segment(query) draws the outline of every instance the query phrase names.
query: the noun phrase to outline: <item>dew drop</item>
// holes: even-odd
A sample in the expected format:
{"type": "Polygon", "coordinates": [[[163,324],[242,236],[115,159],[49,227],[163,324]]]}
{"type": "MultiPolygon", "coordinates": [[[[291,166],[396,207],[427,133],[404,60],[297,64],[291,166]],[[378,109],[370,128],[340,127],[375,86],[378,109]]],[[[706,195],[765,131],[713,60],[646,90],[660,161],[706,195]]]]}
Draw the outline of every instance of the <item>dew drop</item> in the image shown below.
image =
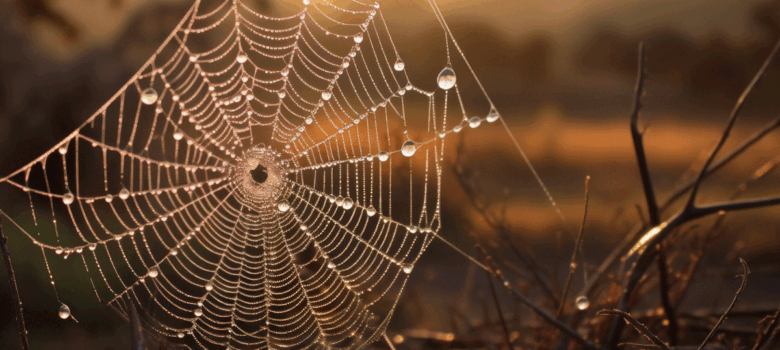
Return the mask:
{"type": "Polygon", "coordinates": [[[346,209],[350,209],[353,207],[354,203],[354,201],[350,198],[345,198],[343,202],[343,208],[346,209]]]}
{"type": "Polygon", "coordinates": [[[469,126],[472,128],[476,128],[480,126],[481,122],[481,118],[477,117],[472,117],[469,121],[469,126]]]}
{"type": "Polygon", "coordinates": [[[440,73],[437,79],[438,86],[442,89],[448,90],[455,86],[456,82],[456,76],[454,70],[448,66],[443,69],[440,73]]]}
{"type": "Polygon", "coordinates": [[[338,196],[335,200],[336,205],[341,207],[342,206],[344,202],[344,198],[342,196],[338,196]]]}
{"type": "Polygon", "coordinates": [[[198,317],[202,316],[203,314],[203,310],[200,308],[198,308],[194,310],[194,315],[198,317]]]}
{"type": "Polygon", "coordinates": [[[303,0],[303,4],[305,5],[309,5],[310,4],[310,0],[303,0]]]}
{"type": "Polygon", "coordinates": [[[119,193],[119,197],[123,200],[125,200],[130,197],[130,192],[126,189],[123,188],[119,193]]]}
{"type": "Polygon", "coordinates": [[[286,200],[284,201],[280,201],[277,205],[279,211],[281,212],[285,212],[289,210],[290,209],[290,205],[286,200]]]}
{"type": "Polygon", "coordinates": [[[278,91],[278,95],[280,99],[282,99],[286,96],[286,92],[282,90],[280,91],[278,91]]]}
{"type": "Polygon", "coordinates": [[[67,319],[71,316],[71,312],[68,306],[64,304],[63,304],[59,307],[58,312],[58,314],[60,318],[64,320],[67,319]]]}
{"type": "Polygon", "coordinates": [[[305,119],[305,123],[308,124],[312,124],[313,122],[313,118],[309,117],[305,119]]]}
{"type": "Polygon", "coordinates": [[[214,287],[212,281],[208,281],[205,285],[205,289],[208,291],[212,291],[214,287]]]}
{"type": "Polygon", "coordinates": [[[144,104],[149,105],[153,104],[157,101],[158,97],[158,93],[155,89],[150,87],[142,91],[141,95],[141,99],[144,104]]]}
{"type": "Polygon", "coordinates": [[[589,307],[590,303],[588,298],[585,296],[578,296],[575,301],[576,307],[580,310],[585,310],[589,307]]]}
{"type": "Polygon", "coordinates": [[[492,107],[486,118],[487,121],[491,123],[494,122],[499,119],[500,115],[496,109],[492,107]]]}
{"type": "Polygon", "coordinates": [[[159,272],[157,268],[158,267],[151,267],[148,272],[148,276],[152,278],[156,278],[158,276],[159,272]]]}
{"type": "Polygon", "coordinates": [[[414,234],[418,232],[418,227],[416,226],[411,225],[407,227],[407,229],[410,233],[414,234]]]}
{"type": "Polygon", "coordinates": [[[105,201],[109,203],[111,203],[113,200],[113,195],[109,194],[108,193],[105,197],[105,201]]]}
{"type": "Polygon", "coordinates": [[[332,97],[332,93],[329,91],[323,91],[321,95],[322,99],[326,101],[331,99],[330,98],[332,97]]]}
{"type": "Polygon", "coordinates": [[[173,137],[175,140],[179,140],[183,139],[184,135],[184,133],[180,130],[178,130],[174,132],[173,137]]]}
{"type": "Polygon", "coordinates": [[[399,57],[396,62],[394,64],[394,68],[395,70],[400,72],[401,71],[405,68],[405,64],[399,57]]]}
{"type": "Polygon", "coordinates": [[[410,157],[414,155],[417,149],[416,145],[413,141],[409,140],[405,142],[404,142],[401,149],[402,154],[406,157],[410,157]]]}
{"type": "Polygon", "coordinates": [[[237,61],[238,62],[243,64],[244,63],[248,60],[248,56],[245,53],[241,52],[243,53],[239,53],[236,59],[237,61]]]}
{"type": "Polygon", "coordinates": [[[402,269],[403,272],[407,274],[410,274],[413,268],[413,265],[410,263],[404,263],[400,265],[402,269]]]}
{"type": "Polygon", "coordinates": [[[67,152],[67,146],[65,145],[59,147],[58,151],[61,155],[65,155],[67,152]]]}
{"type": "Polygon", "coordinates": [[[69,192],[64,195],[63,194],[62,200],[65,205],[69,205],[73,203],[75,199],[75,196],[70,192],[69,192]]]}
{"type": "Polygon", "coordinates": [[[363,40],[363,34],[361,33],[359,33],[353,37],[355,43],[361,43],[363,40]]]}
{"type": "Polygon", "coordinates": [[[291,70],[287,67],[284,67],[281,71],[281,75],[286,77],[287,76],[289,75],[290,71],[291,70]]]}
{"type": "Polygon", "coordinates": [[[330,261],[329,261],[327,266],[329,267],[327,268],[333,269],[337,266],[336,265],[334,262],[330,261]]]}
{"type": "Polygon", "coordinates": [[[378,159],[382,162],[384,162],[388,160],[389,158],[389,154],[386,152],[380,152],[378,155],[378,159]]]}
{"type": "Polygon", "coordinates": [[[366,210],[366,214],[370,217],[372,217],[376,215],[376,210],[373,205],[370,205],[366,210]]]}
{"type": "Polygon", "coordinates": [[[90,251],[95,251],[95,250],[97,246],[95,243],[93,243],[88,246],[90,251]]]}
{"type": "Polygon", "coordinates": [[[180,332],[177,334],[178,338],[184,338],[185,334],[181,332],[180,332]]]}

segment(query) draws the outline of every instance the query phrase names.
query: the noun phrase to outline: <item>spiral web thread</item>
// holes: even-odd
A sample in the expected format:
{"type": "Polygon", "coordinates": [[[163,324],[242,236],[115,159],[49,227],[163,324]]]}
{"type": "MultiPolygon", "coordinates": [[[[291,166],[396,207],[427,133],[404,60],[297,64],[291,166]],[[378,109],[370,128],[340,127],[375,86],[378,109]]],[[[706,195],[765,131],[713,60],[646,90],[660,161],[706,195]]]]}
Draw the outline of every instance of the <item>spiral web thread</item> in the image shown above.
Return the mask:
{"type": "Polygon", "coordinates": [[[129,82],[78,129],[28,165],[1,179],[0,188],[12,198],[26,198],[30,210],[0,213],[40,248],[55,292],[54,272],[62,264],[73,275],[82,264],[98,299],[127,316],[131,307],[139,310],[145,330],[181,347],[246,349],[271,348],[358,348],[381,337],[415,262],[440,231],[440,190],[445,135],[500,119],[495,109],[469,120],[451,67],[449,30],[434,2],[429,2],[447,38],[447,65],[437,78],[438,89],[426,92],[410,81],[377,2],[304,0],[299,13],[279,18],[265,16],[239,0],[195,2],[175,30],[129,82]],[[426,112],[406,113],[407,104],[428,105],[426,112]],[[448,124],[448,109],[464,116],[448,124]],[[62,260],[69,259],[83,262],[71,268],[62,260]]]}

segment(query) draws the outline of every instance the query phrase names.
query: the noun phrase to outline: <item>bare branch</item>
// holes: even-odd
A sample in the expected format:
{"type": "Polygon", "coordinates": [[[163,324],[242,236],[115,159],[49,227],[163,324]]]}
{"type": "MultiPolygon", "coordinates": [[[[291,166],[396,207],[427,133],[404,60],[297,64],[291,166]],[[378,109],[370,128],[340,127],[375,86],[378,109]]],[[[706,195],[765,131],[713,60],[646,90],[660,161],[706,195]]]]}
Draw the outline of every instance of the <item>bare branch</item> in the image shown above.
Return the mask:
{"type": "Polygon", "coordinates": [[[619,316],[623,318],[635,328],[639,332],[649,339],[652,343],[665,350],[671,350],[668,345],[655,335],[648,329],[629,314],[623,311],[619,310],[602,310],[596,313],[600,316],[619,316]]]}
{"type": "Polygon", "coordinates": [[[717,331],[720,326],[727,317],[729,313],[736,303],[745,287],[747,282],[747,276],[750,272],[746,262],[740,257],[740,263],[742,264],[743,268],[742,282],[733,299],[730,305],[724,313],[719,319],[711,331],[699,347],[698,350],[702,350],[707,343],[717,331]]]}
{"type": "Polygon", "coordinates": [[[11,287],[13,295],[14,310],[19,331],[22,348],[25,350],[29,350],[29,342],[27,336],[27,331],[25,326],[24,317],[22,310],[22,305],[10,255],[7,244],[8,240],[3,231],[2,226],[2,219],[0,216],[0,248],[2,248],[2,252],[8,274],[9,283],[11,287]]]}
{"type": "Polygon", "coordinates": [[[580,249],[587,217],[589,193],[589,186],[590,176],[586,176],[585,182],[584,209],[583,216],[579,232],[575,244],[574,251],[573,251],[569,266],[569,273],[566,280],[561,298],[561,302],[556,314],[556,318],[560,318],[563,311],[572,278],[577,266],[577,254],[580,249]]]}

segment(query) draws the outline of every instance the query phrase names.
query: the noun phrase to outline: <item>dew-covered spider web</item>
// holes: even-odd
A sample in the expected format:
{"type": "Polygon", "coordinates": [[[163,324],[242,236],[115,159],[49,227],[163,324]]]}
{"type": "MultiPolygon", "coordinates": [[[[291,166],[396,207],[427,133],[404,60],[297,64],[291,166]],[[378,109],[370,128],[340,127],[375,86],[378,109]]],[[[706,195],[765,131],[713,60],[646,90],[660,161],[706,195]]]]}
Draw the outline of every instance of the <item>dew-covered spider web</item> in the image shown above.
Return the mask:
{"type": "MultiPolygon", "coordinates": [[[[415,262],[440,232],[443,159],[447,135],[502,119],[486,95],[488,109],[472,111],[457,86],[466,75],[485,93],[453,38],[434,1],[425,0],[442,26],[447,49],[441,70],[427,76],[409,77],[379,2],[335,0],[302,0],[298,12],[286,17],[270,17],[239,0],[195,2],[169,37],[129,82],[79,128],[31,163],[0,180],[1,189],[27,198],[30,208],[20,213],[2,212],[3,218],[39,247],[56,293],[52,265],[77,260],[72,275],[86,274],[98,299],[126,316],[135,308],[146,331],[181,347],[217,349],[360,348],[382,336],[415,262]],[[460,58],[463,68],[456,77],[453,59],[460,58]],[[409,104],[428,106],[410,112],[409,104]]],[[[61,317],[68,318],[67,300],[62,300],[61,317]]]]}

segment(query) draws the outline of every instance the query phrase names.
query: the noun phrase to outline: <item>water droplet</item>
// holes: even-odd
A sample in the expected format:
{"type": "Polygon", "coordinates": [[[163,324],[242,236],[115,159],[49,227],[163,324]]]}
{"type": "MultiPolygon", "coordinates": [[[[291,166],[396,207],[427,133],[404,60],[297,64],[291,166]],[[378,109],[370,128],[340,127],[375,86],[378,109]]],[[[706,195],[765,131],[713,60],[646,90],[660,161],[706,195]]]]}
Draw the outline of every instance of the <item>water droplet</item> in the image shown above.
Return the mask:
{"type": "Polygon", "coordinates": [[[286,96],[286,92],[282,90],[280,91],[278,91],[278,95],[280,99],[282,99],[286,96]]]}
{"type": "Polygon", "coordinates": [[[141,95],[141,99],[144,104],[149,105],[153,104],[157,101],[158,97],[158,93],[155,89],[150,87],[142,91],[141,95]]]}
{"type": "Polygon", "coordinates": [[[580,310],[585,310],[589,307],[590,303],[588,298],[585,296],[578,296],[575,301],[576,307],[580,310]]]}
{"type": "Polygon", "coordinates": [[[363,34],[361,33],[359,33],[353,37],[355,43],[361,43],[363,40],[363,34]]]}
{"type": "Polygon", "coordinates": [[[327,101],[328,99],[329,101],[332,96],[332,94],[329,90],[327,91],[323,91],[321,95],[322,99],[327,101]]]}
{"type": "Polygon", "coordinates": [[[500,115],[496,109],[492,107],[486,118],[487,121],[491,123],[494,122],[499,119],[500,115]]]}
{"type": "Polygon", "coordinates": [[[312,124],[313,122],[313,118],[309,117],[305,119],[305,123],[308,124],[312,124]]]}
{"type": "Polygon", "coordinates": [[[287,67],[284,67],[281,71],[281,75],[286,77],[287,76],[289,75],[290,71],[291,70],[287,67]]]}
{"type": "Polygon", "coordinates": [[[113,200],[113,195],[109,194],[108,193],[105,197],[105,201],[109,203],[111,203],[113,200]]]}
{"type": "Polygon", "coordinates": [[[405,68],[405,64],[399,57],[396,62],[394,64],[394,68],[395,70],[400,72],[401,71],[405,68]]]}
{"type": "Polygon", "coordinates": [[[184,333],[180,332],[177,334],[178,338],[182,338],[186,335],[184,333]]]}
{"type": "Polygon", "coordinates": [[[62,200],[65,205],[69,205],[73,203],[75,199],[75,196],[70,192],[69,192],[64,195],[63,194],[62,200]]]}
{"type": "Polygon", "coordinates": [[[342,206],[344,202],[344,198],[342,196],[338,196],[335,200],[336,205],[338,206],[342,206]]]}
{"type": "Polygon", "coordinates": [[[67,152],[67,146],[65,145],[63,145],[59,147],[58,151],[61,155],[65,155],[67,152]]]}
{"type": "Polygon", "coordinates": [[[388,160],[389,156],[390,155],[386,152],[380,152],[378,155],[378,159],[382,162],[384,162],[388,160]]]}
{"type": "Polygon", "coordinates": [[[173,137],[175,140],[179,140],[183,139],[184,135],[184,133],[180,130],[178,130],[174,132],[173,137]]]}
{"type": "Polygon", "coordinates": [[[208,291],[212,291],[214,287],[212,281],[208,281],[205,285],[205,289],[208,291]]]}
{"type": "Polygon", "coordinates": [[[63,304],[59,307],[58,312],[58,314],[60,318],[64,320],[67,319],[71,316],[71,312],[68,306],[64,304],[63,304]]]}
{"type": "Polygon", "coordinates": [[[399,265],[401,266],[403,272],[407,274],[410,274],[413,268],[413,265],[410,263],[404,263],[399,265]]]}
{"type": "Polygon", "coordinates": [[[329,267],[327,268],[333,269],[337,266],[336,265],[334,262],[330,261],[329,261],[327,265],[329,267]]]}
{"type": "Polygon", "coordinates": [[[203,310],[200,308],[198,308],[194,310],[194,315],[198,317],[202,316],[203,314],[203,310]]]}
{"type": "Polygon", "coordinates": [[[373,217],[377,212],[373,205],[371,205],[366,209],[366,213],[369,217],[373,217]]]}
{"type": "Polygon", "coordinates": [[[158,276],[159,272],[157,268],[158,267],[151,267],[148,272],[148,276],[152,278],[156,278],[158,276]]]}
{"type": "Polygon", "coordinates": [[[97,246],[95,243],[93,243],[89,245],[89,250],[91,251],[95,251],[95,250],[97,246]]]}
{"type": "Polygon", "coordinates": [[[418,232],[418,227],[413,225],[411,225],[407,227],[407,229],[410,233],[414,234],[418,232]]]}
{"type": "Polygon", "coordinates": [[[476,128],[480,126],[481,122],[481,118],[477,117],[472,117],[469,121],[469,126],[472,128],[476,128]]]}
{"type": "Polygon", "coordinates": [[[244,53],[243,52],[239,53],[236,59],[237,61],[238,62],[243,64],[244,63],[248,60],[248,56],[244,53]]]}
{"type": "Polygon", "coordinates": [[[353,207],[354,203],[352,199],[350,198],[345,198],[343,202],[343,208],[346,209],[350,209],[353,207]]]}
{"type": "Polygon", "coordinates": [[[405,142],[404,142],[401,149],[402,154],[406,157],[410,157],[414,155],[417,149],[416,145],[413,141],[409,140],[405,142]]]}
{"type": "Polygon", "coordinates": [[[126,189],[123,188],[119,193],[119,197],[124,200],[130,197],[130,192],[126,189]]]}
{"type": "Polygon", "coordinates": [[[290,204],[285,200],[278,202],[277,206],[280,212],[285,212],[289,210],[290,208],[290,204]]]}
{"type": "Polygon", "coordinates": [[[309,5],[310,4],[310,0],[303,0],[303,4],[305,5],[309,5]]]}
{"type": "Polygon", "coordinates": [[[437,79],[438,86],[442,89],[448,90],[455,86],[456,82],[456,76],[454,70],[448,66],[443,69],[440,73],[437,79]]]}

